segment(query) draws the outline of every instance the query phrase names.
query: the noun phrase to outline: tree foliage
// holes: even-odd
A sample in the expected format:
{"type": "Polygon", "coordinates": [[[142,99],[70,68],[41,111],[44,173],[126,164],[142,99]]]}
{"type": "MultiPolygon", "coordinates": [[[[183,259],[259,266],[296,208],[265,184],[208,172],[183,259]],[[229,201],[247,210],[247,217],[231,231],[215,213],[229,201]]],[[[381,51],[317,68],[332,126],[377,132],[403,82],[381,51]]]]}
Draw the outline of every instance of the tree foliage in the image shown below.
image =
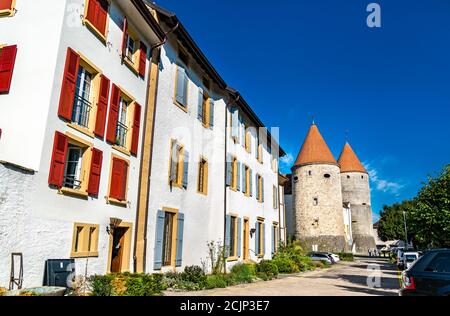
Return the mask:
{"type": "Polygon", "coordinates": [[[420,190],[417,196],[412,200],[394,204],[391,206],[384,206],[380,216],[378,231],[379,236],[383,241],[400,239],[404,240],[405,236],[403,212],[406,212],[406,219],[408,234],[408,240],[413,242],[417,247],[422,248],[450,247],[450,165],[446,165],[440,174],[435,177],[429,176],[428,181],[420,190]]]}

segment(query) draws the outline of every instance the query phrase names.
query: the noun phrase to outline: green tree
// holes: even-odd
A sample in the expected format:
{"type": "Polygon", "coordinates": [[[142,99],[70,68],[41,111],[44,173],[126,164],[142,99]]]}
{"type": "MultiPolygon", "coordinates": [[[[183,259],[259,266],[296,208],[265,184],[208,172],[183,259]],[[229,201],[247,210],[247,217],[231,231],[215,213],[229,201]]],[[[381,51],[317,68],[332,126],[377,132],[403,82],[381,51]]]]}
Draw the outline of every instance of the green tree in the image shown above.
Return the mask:
{"type": "Polygon", "coordinates": [[[418,196],[414,199],[413,204],[409,206],[409,210],[407,218],[407,222],[415,245],[422,248],[450,247],[450,165],[449,163],[437,177],[430,176],[427,182],[419,192],[418,196]]]}
{"type": "Polygon", "coordinates": [[[410,201],[406,200],[401,203],[396,203],[390,206],[384,205],[383,209],[380,213],[380,217],[378,229],[378,234],[383,241],[394,240],[405,240],[404,218],[403,213],[404,211],[408,212],[412,203],[410,201]]]}

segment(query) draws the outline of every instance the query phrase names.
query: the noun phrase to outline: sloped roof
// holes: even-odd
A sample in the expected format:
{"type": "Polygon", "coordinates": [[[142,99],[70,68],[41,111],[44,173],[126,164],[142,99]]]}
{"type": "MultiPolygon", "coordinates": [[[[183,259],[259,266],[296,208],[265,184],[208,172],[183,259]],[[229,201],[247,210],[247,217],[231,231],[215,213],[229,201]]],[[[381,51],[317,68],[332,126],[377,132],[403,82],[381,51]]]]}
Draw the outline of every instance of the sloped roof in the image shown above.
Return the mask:
{"type": "Polygon", "coordinates": [[[316,125],[312,124],[307,134],[293,167],[306,165],[311,164],[338,164],[334,157],[316,125]]]}
{"type": "Polygon", "coordinates": [[[364,167],[355,153],[349,143],[346,143],[342,151],[338,161],[339,165],[340,165],[341,173],[350,172],[356,172],[367,173],[366,169],[364,167]]]}

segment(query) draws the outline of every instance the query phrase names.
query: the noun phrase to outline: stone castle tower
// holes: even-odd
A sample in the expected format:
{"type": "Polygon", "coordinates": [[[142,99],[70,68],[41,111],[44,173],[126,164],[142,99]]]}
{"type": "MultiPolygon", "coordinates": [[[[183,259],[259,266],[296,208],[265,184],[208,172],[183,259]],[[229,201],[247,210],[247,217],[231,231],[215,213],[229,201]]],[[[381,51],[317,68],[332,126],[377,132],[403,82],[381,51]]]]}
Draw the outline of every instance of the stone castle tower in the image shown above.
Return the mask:
{"type": "Polygon", "coordinates": [[[338,252],[348,248],[345,238],[340,168],[314,122],[309,130],[292,169],[293,216],[295,231],[295,238],[303,243],[308,249],[338,252]]]}
{"type": "Polygon", "coordinates": [[[341,173],[342,197],[344,203],[350,203],[352,223],[352,231],[353,241],[357,253],[367,253],[368,249],[373,249],[376,247],[373,232],[369,176],[366,170],[349,144],[346,143],[339,158],[338,162],[340,166],[341,173]]]}

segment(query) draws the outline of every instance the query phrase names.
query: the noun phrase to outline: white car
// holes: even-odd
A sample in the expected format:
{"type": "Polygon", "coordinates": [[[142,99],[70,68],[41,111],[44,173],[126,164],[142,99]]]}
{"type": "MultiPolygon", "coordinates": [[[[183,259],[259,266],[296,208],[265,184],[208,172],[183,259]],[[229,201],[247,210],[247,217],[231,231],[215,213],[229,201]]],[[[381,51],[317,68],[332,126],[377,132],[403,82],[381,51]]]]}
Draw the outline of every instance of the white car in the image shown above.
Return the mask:
{"type": "Polygon", "coordinates": [[[404,266],[405,269],[409,269],[413,264],[419,257],[419,253],[417,252],[405,252],[403,256],[404,266]]]}
{"type": "Polygon", "coordinates": [[[337,255],[333,253],[327,253],[328,255],[332,257],[335,263],[339,262],[340,261],[340,257],[337,255]]]}
{"type": "Polygon", "coordinates": [[[332,261],[327,254],[323,253],[310,253],[309,256],[313,261],[321,261],[329,263],[327,264],[331,264],[333,263],[332,261]]]}

